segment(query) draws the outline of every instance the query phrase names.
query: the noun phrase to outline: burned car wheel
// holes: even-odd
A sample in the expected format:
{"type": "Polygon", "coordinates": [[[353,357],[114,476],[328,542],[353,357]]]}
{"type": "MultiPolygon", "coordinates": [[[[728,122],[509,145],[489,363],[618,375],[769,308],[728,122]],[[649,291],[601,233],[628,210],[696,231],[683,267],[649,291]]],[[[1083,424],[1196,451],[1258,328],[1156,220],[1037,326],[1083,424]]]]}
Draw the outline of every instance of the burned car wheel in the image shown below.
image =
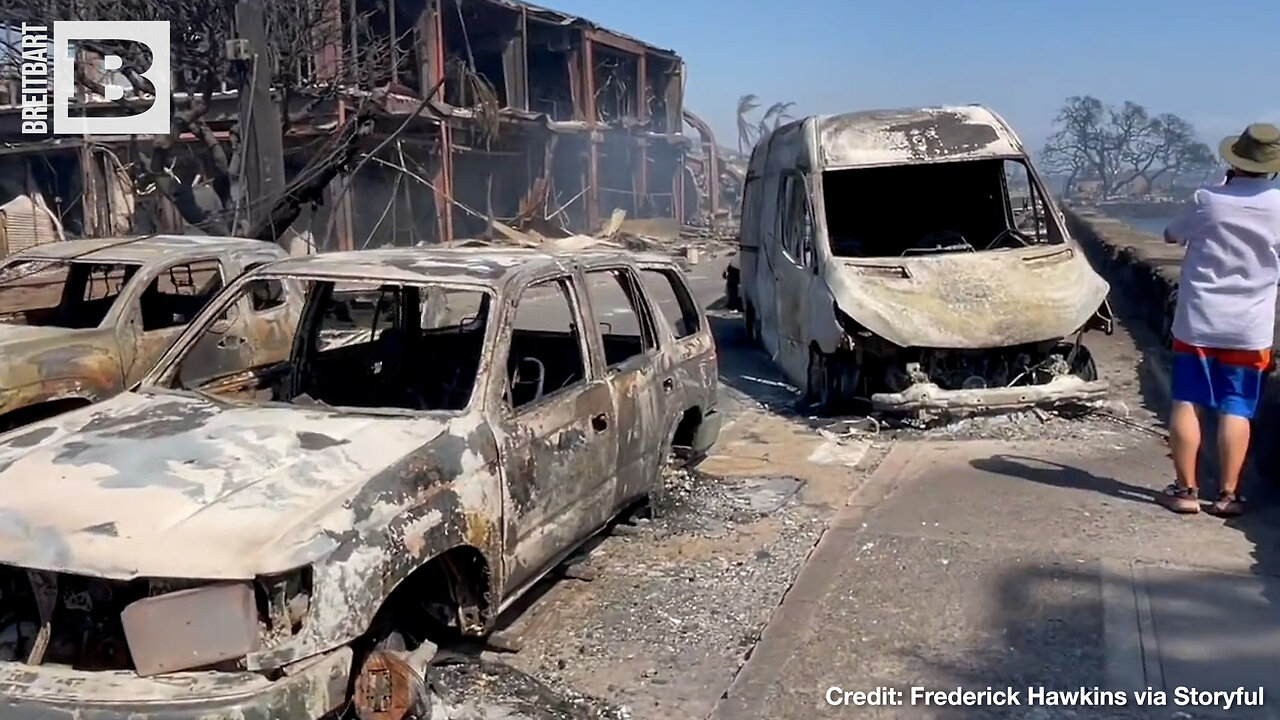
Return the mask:
{"type": "Polygon", "coordinates": [[[378,647],[367,655],[353,683],[351,703],[357,720],[416,720],[430,718],[432,714],[433,699],[424,670],[412,655],[401,649],[385,649],[378,647]]]}
{"type": "MultiPolygon", "coordinates": [[[[1092,382],[1098,380],[1098,374],[1095,360],[1088,349],[1081,344],[1071,364],[1071,372],[1087,382],[1092,382]]],[[[1056,351],[1067,357],[1071,357],[1072,345],[1063,343],[1056,351]]]]}
{"type": "Polygon", "coordinates": [[[851,411],[857,400],[857,389],[860,379],[860,368],[847,353],[826,354],[822,352],[815,346],[810,347],[805,399],[810,406],[819,407],[828,414],[837,414],[851,411]]]}

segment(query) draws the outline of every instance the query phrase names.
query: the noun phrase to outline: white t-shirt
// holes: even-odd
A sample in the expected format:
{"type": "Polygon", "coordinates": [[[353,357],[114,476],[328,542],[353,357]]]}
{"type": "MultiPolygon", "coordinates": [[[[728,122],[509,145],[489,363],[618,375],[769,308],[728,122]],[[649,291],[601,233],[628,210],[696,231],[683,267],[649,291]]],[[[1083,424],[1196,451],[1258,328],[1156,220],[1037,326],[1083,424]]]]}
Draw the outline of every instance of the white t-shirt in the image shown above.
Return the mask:
{"type": "Polygon", "coordinates": [[[1277,285],[1280,281],[1280,189],[1264,178],[1236,178],[1225,184],[1203,187],[1195,192],[1194,205],[1169,225],[1165,236],[1185,246],[1172,331],[1177,339],[1196,346],[1226,349],[1265,349],[1273,347],[1277,285]]]}

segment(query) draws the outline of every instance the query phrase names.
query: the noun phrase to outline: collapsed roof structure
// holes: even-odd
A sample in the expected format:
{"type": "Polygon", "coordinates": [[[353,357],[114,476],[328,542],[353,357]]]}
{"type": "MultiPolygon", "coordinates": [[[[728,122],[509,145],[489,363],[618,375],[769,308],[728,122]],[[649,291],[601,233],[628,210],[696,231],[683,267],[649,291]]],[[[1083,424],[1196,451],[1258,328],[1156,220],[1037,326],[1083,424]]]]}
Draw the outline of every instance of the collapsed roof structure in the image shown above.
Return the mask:
{"type": "MultiPolygon", "coordinates": [[[[374,97],[383,110],[361,149],[381,148],[343,182],[332,183],[321,206],[306,209],[292,226],[321,251],[413,244],[487,235],[493,219],[514,227],[550,226],[573,233],[591,232],[618,209],[632,218],[669,218],[683,224],[697,214],[715,214],[719,194],[717,149],[708,127],[683,108],[684,64],[678,55],[579,18],[512,0],[329,0],[334,18],[345,24],[358,16],[373,33],[341,32],[339,41],[320,48],[300,75],[317,83],[331,82],[341,61],[379,49],[387,67],[368,83],[320,102],[292,98],[285,112],[304,110],[306,120],[285,125],[285,176],[296,177],[321,139],[334,135],[360,101],[374,97]],[[686,119],[702,137],[700,144],[683,134],[686,119]]],[[[138,173],[128,171],[148,137],[63,137],[33,140],[19,134],[20,102],[13,86],[0,89],[0,138],[11,141],[0,147],[0,204],[21,194],[42,199],[70,235],[109,235],[136,232],[183,232],[191,229],[169,201],[137,181],[138,173]]],[[[220,141],[228,140],[243,112],[239,90],[225,86],[211,97],[203,121],[220,141]]],[[[173,171],[192,185],[197,203],[217,203],[208,182],[209,167],[197,152],[173,152],[173,171]]],[[[110,113],[118,103],[83,92],[76,102],[81,111],[110,113]]],[[[195,150],[205,141],[185,132],[175,145],[195,150]]],[[[186,88],[175,78],[175,98],[181,102],[186,88]]],[[[23,244],[48,241],[37,233],[23,244]]]]}

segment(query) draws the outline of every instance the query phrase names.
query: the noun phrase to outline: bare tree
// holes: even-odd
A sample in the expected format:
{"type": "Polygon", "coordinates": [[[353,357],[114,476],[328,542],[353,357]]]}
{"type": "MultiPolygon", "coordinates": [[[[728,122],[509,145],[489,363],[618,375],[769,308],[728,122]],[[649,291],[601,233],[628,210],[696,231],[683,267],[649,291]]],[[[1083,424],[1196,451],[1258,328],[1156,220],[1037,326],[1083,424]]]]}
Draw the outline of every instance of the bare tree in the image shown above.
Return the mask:
{"type": "Polygon", "coordinates": [[[1097,181],[1105,198],[1132,186],[1139,179],[1144,179],[1147,193],[1164,177],[1175,179],[1181,175],[1200,172],[1213,165],[1213,157],[1207,146],[1197,139],[1195,130],[1187,120],[1168,113],[1153,117],[1142,105],[1128,101],[1118,107],[1108,106],[1096,98],[1076,96],[1068,99],[1055,118],[1055,129],[1046,143],[1042,157],[1047,170],[1067,175],[1067,192],[1071,193],[1081,179],[1097,181]]]}
{"type": "MultiPolygon", "coordinates": [[[[324,0],[266,0],[262,3],[267,39],[266,57],[256,56],[247,61],[228,56],[236,47],[236,0],[0,0],[0,25],[13,25],[36,18],[139,21],[166,20],[171,23],[171,62],[174,75],[172,131],[137,144],[141,161],[131,168],[138,187],[153,187],[170,200],[186,222],[213,234],[235,234],[277,241],[306,205],[320,202],[328,183],[348,169],[355,156],[358,138],[369,130],[372,118],[379,112],[368,91],[386,82],[392,71],[392,37],[371,38],[367,16],[341,17],[338,4],[324,0]],[[326,137],[303,170],[278,198],[247,197],[242,176],[245,129],[239,126],[238,116],[210,117],[217,93],[247,86],[253,73],[267,73],[281,121],[280,133],[307,119],[321,103],[341,96],[363,98],[344,126],[326,137]],[[175,171],[181,152],[195,152],[201,172],[185,175],[175,171]],[[196,176],[212,188],[220,206],[212,209],[196,199],[196,176]],[[269,212],[244,213],[246,204],[269,203],[269,212]],[[344,51],[344,35],[355,38],[359,56],[344,51]],[[226,133],[215,132],[215,123],[230,128],[226,133]],[[197,142],[180,143],[184,136],[197,142]]],[[[135,92],[115,102],[133,106],[156,91],[142,74],[152,63],[146,47],[127,42],[78,42],[76,52],[99,57],[112,53],[123,60],[119,71],[135,92]]],[[[104,75],[92,71],[92,63],[78,62],[76,78],[77,90],[104,97],[104,75]]]]}

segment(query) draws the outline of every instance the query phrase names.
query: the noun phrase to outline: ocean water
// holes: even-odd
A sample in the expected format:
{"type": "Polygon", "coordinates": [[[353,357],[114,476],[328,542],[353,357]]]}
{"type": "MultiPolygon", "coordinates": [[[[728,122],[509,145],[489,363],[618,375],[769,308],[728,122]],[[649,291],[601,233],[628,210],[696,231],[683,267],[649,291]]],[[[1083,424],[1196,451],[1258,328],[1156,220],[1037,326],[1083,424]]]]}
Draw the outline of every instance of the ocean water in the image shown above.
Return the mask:
{"type": "Polygon", "coordinates": [[[1163,232],[1176,215],[1170,214],[1168,216],[1148,217],[1134,217],[1122,215],[1116,215],[1115,217],[1136,230],[1157,235],[1163,235],[1163,232]]]}

